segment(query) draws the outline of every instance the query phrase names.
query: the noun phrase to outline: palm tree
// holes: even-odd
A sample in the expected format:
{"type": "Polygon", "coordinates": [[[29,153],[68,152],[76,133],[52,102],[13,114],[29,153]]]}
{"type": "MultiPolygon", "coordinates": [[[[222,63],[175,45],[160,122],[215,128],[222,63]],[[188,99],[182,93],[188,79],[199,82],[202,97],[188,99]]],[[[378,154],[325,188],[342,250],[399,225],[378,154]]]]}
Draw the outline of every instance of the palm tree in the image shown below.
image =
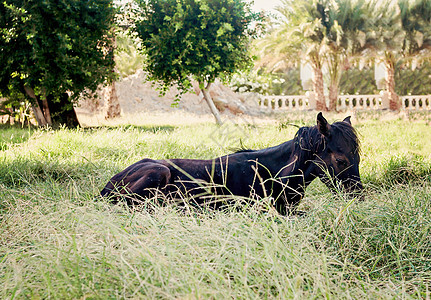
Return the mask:
{"type": "Polygon", "coordinates": [[[294,0],[282,0],[282,6],[277,8],[283,18],[280,24],[271,30],[269,34],[256,43],[260,60],[256,67],[264,67],[271,71],[281,70],[296,66],[302,61],[309,63],[313,70],[313,87],[316,97],[316,109],[321,110],[326,110],[326,104],[324,92],[323,74],[322,70],[324,53],[323,43],[319,42],[319,38],[315,34],[318,23],[308,15],[307,10],[311,9],[309,1],[305,0],[296,1],[294,0]]]}
{"type": "Polygon", "coordinates": [[[311,65],[313,72],[313,89],[315,94],[316,100],[316,109],[322,111],[327,111],[326,100],[324,89],[323,67],[324,63],[325,53],[325,46],[324,41],[321,37],[318,29],[320,25],[318,21],[304,23],[301,27],[298,32],[303,36],[305,41],[306,48],[304,59],[307,62],[311,65]]]}
{"type": "Polygon", "coordinates": [[[430,59],[431,55],[431,1],[427,0],[399,0],[398,3],[402,27],[405,33],[405,37],[402,49],[403,59],[405,64],[410,64],[413,70],[414,69],[425,61],[430,59]]]}
{"type": "Polygon", "coordinates": [[[365,50],[374,39],[369,39],[366,31],[374,3],[363,0],[309,0],[294,1],[284,0],[278,10],[284,16],[284,22],[265,39],[261,43],[266,45],[261,48],[266,56],[271,58],[265,63],[275,66],[280,66],[282,61],[289,60],[295,62],[299,59],[306,60],[313,68],[313,87],[318,100],[317,109],[326,111],[326,103],[324,94],[323,75],[322,69],[326,65],[329,77],[329,110],[335,110],[338,97],[338,88],[342,71],[349,59],[356,57],[365,50]]]}
{"type": "Polygon", "coordinates": [[[399,110],[400,107],[399,98],[395,90],[395,81],[394,77],[396,64],[401,61],[403,44],[405,39],[405,33],[402,26],[401,17],[399,11],[399,7],[395,1],[389,0],[380,2],[376,7],[374,17],[372,18],[373,22],[370,26],[369,30],[375,34],[375,42],[373,47],[373,51],[379,61],[380,61],[384,64],[386,71],[385,79],[386,83],[386,88],[389,100],[389,108],[392,110],[399,110]]]}
{"type": "Polygon", "coordinates": [[[328,2],[325,17],[326,21],[321,23],[326,27],[326,42],[328,49],[325,60],[328,67],[329,81],[329,110],[336,110],[336,105],[338,98],[339,83],[343,70],[349,62],[363,56],[364,52],[373,42],[372,36],[367,33],[368,24],[374,9],[374,3],[369,1],[361,0],[336,0],[328,2]]]}
{"type": "Polygon", "coordinates": [[[373,29],[376,35],[376,48],[377,56],[384,64],[386,68],[386,87],[388,94],[390,110],[399,110],[401,104],[398,96],[395,91],[395,82],[394,77],[396,65],[404,65],[409,64],[414,68],[431,57],[431,2],[428,0],[402,0],[394,1],[388,0],[377,7],[373,29]]]}

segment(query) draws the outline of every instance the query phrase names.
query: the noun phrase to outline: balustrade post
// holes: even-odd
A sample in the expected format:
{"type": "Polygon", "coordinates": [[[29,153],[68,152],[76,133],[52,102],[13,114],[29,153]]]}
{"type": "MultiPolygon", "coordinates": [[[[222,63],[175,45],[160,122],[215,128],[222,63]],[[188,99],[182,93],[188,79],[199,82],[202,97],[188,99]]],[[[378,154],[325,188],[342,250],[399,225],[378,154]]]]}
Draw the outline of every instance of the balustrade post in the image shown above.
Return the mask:
{"type": "Polygon", "coordinates": [[[307,91],[305,94],[308,99],[309,109],[311,110],[315,110],[316,108],[316,97],[314,92],[312,91],[307,91]]]}
{"type": "Polygon", "coordinates": [[[339,110],[343,111],[346,110],[346,97],[342,96],[339,96],[340,106],[339,110]]]}
{"type": "Polygon", "coordinates": [[[260,95],[260,100],[259,107],[262,111],[263,110],[265,105],[264,106],[265,99],[263,95],[260,95]]]}

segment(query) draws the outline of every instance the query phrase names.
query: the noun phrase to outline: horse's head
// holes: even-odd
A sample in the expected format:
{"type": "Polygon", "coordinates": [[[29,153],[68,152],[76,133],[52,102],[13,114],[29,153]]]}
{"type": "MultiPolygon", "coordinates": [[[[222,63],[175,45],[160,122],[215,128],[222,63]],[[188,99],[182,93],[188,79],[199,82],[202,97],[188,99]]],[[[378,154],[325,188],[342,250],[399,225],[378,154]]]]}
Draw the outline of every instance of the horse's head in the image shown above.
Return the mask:
{"type": "Polygon", "coordinates": [[[340,122],[336,122],[330,125],[320,112],[317,117],[317,129],[321,136],[321,146],[318,151],[314,154],[314,160],[316,167],[317,176],[328,186],[332,189],[334,186],[333,182],[341,182],[342,185],[346,192],[355,194],[363,190],[359,172],[360,155],[359,142],[356,132],[352,126],[349,117],[340,122]]]}

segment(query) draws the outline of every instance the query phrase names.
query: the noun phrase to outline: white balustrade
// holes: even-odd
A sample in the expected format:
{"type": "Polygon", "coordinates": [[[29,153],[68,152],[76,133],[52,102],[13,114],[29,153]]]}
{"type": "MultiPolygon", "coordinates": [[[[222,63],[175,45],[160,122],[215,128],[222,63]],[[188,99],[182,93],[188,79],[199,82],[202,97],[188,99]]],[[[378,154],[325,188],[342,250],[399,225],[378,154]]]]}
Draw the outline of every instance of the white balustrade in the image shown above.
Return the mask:
{"type": "Polygon", "coordinates": [[[382,105],[382,95],[342,95],[338,97],[337,110],[345,110],[347,109],[352,110],[354,109],[359,110],[374,110],[383,108],[382,105]]]}
{"type": "Polygon", "coordinates": [[[309,104],[309,98],[307,95],[279,96],[266,96],[260,95],[260,106],[262,110],[272,111],[293,110],[305,110],[310,109],[309,104]]]}
{"type": "Polygon", "coordinates": [[[402,108],[402,109],[411,110],[431,110],[431,95],[410,95],[408,96],[401,96],[402,108]]]}
{"type": "MultiPolygon", "coordinates": [[[[274,111],[285,111],[312,110],[315,106],[311,98],[313,93],[308,93],[305,95],[286,95],[275,96],[261,95],[259,103],[261,110],[270,112],[274,111]]],[[[372,95],[339,95],[337,103],[337,111],[350,110],[376,110],[389,108],[388,98],[385,92],[381,92],[380,94],[372,95]]],[[[400,96],[401,102],[401,109],[414,110],[431,110],[431,95],[414,95],[412,96],[400,96]]]]}

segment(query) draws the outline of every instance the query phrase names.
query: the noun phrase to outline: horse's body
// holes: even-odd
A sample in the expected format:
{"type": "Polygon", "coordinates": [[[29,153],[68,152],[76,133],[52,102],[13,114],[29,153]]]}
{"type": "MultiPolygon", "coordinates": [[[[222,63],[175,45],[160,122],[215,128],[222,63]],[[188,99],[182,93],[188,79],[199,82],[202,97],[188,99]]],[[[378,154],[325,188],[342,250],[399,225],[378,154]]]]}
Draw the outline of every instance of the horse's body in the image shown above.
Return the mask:
{"type": "Polygon", "coordinates": [[[317,177],[330,186],[329,176],[340,180],[346,190],[350,192],[363,190],[359,175],[359,147],[357,137],[349,119],[329,125],[323,116],[319,113],[316,126],[300,128],[294,139],[270,148],[259,150],[245,150],[210,160],[177,159],[165,160],[144,159],[134,164],[112,177],[110,181],[101,192],[102,196],[127,194],[135,196],[127,201],[130,205],[136,202],[132,199],[151,197],[155,189],[166,195],[177,196],[182,193],[194,196],[194,201],[203,202],[212,194],[233,195],[245,197],[273,197],[274,205],[279,213],[285,214],[299,202],[304,195],[306,187],[317,177]]]}

